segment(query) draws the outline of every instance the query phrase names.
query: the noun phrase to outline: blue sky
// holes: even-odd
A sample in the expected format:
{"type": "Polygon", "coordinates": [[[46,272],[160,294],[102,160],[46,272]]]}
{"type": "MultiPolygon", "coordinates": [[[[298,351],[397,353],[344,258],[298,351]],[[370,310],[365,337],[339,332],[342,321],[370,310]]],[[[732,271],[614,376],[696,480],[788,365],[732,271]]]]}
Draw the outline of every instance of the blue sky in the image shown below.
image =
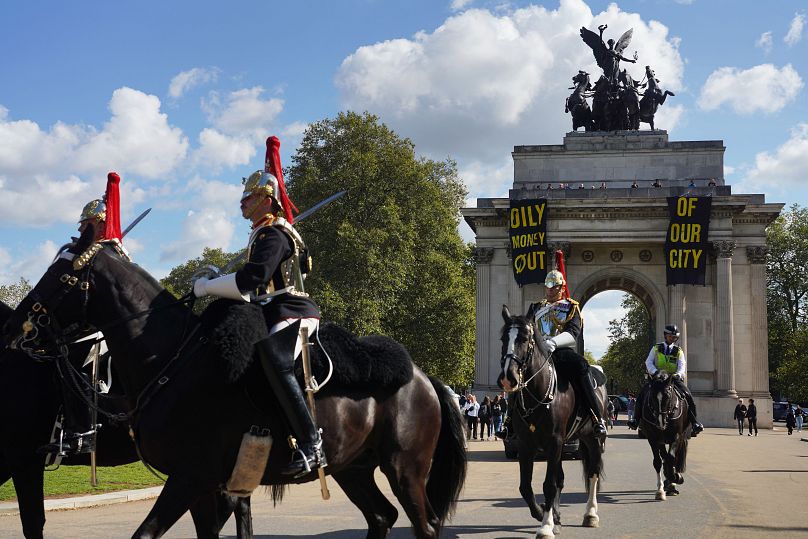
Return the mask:
{"type": "MultiPolygon", "coordinates": [[[[469,190],[469,206],[476,197],[505,196],[512,177],[511,148],[523,144],[558,144],[571,123],[562,111],[569,80],[579,69],[599,72],[577,29],[608,23],[607,37],[617,38],[627,28],[635,28],[628,52],[640,55],[633,75],[642,79],[642,65],[651,64],[664,87],[677,93],[660,110],[656,126],[668,130],[672,140],[723,139],[727,180],[736,192],[765,192],[768,201],[808,205],[808,192],[801,172],[808,168],[808,126],[804,82],[808,75],[805,30],[807,4],[798,1],[758,2],[645,0],[614,3],[574,0],[541,3],[468,0],[389,2],[370,0],[275,2],[264,1],[72,2],[7,0],[0,5],[0,146],[0,284],[40,276],[54,252],[75,230],[75,221],[85,202],[102,195],[107,171],[121,173],[124,224],[149,206],[154,210],[125,241],[137,261],[159,277],[208,246],[234,250],[244,245],[249,229],[237,210],[241,177],[262,166],[264,138],[271,133],[281,137],[283,163],[288,164],[306,124],[349,110],[373,112],[401,135],[411,137],[419,154],[438,159],[455,157],[469,190]]],[[[597,298],[587,307],[588,344],[601,340],[591,334],[616,314],[614,298],[599,303],[597,298]]]]}

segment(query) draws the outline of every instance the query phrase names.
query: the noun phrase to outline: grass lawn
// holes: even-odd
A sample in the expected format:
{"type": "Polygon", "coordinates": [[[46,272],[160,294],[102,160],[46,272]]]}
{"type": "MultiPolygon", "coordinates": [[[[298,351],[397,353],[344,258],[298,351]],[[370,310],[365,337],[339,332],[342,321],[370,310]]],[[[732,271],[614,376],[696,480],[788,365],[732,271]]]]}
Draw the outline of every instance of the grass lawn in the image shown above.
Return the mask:
{"type": "MultiPolygon", "coordinates": [[[[145,468],[143,464],[139,462],[115,467],[97,467],[97,473],[98,487],[91,487],[90,482],[90,466],[61,466],[57,470],[45,472],[44,488],[45,498],[57,498],[78,495],[98,494],[112,491],[136,489],[162,485],[161,481],[145,468]]],[[[17,499],[13,484],[10,480],[0,487],[0,501],[8,501],[17,499]]]]}

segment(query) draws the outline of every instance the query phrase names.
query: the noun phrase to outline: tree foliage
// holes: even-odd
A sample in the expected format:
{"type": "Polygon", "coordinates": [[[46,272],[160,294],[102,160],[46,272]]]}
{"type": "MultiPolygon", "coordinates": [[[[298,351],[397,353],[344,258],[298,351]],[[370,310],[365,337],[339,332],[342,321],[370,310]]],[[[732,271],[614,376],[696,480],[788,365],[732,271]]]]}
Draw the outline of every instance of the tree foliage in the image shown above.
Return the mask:
{"type": "Polygon", "coordinates": [[[15,308],[25,297],[32,288],[32,286],[26,279],[21,277],[18,282],[6,285],[0,285],[0,301],[1,301],[10,307],[15,308]]]}
{"type": "Polygon", "coordinates": [[[610,390],[625,393],[637,393],[644,383],[645,368],[644,363],[653,341],[650,319],[645,307],[639,299],[630,294],[625,294],[620,304],[625,310],[625,314],[622,319],[616,319],[609,322],[610,343],[600,363],[610,381],[610,390]]]}
{"type": "Polygon", "coordinates": [[[314,258],[314,269],[305,286],[320,305],[325,320],[333,321],[359,335],[388,334],[406,346],[419,367],[451,384],[466,385],[473,379],[474,331],[475,326],[474,271],[470,246],[463,243],[458,233],[459,210],[467,194],[452,160],[436,161],[416,157],[412,141],[399,137],[371,114],[346,113],[309,125],[286,176],[290,197],[302,210],[338,191],[347,190],[347,194],[300,223],[299,228],[314,258]]]}
{"type": "MultiPolygon", "coordinates": [[[[205,266],[210,265],[215,266],[219,271],[224,268],[241,252],[227,253],[219,248],[204,248],[201,256],[191,260],[172,269],[170,273],[164,278],[160,280],[161,285],[178,298],[190,292],[192,288],[192,275],[205,266]]],[[[216,298],[206,297],[197,300],[194,305],[194,311],[199,313],[216,298]]]]}
{"type": "Polygon", "coordinates": [[[769,328],[769,368],[772,393],[799,401],[808,401],[808,359],[804,353],[808,342],[808,209],[794,204],[767,228],[767,242],[769,250],[767,258],[767,313],[769,328]]]}

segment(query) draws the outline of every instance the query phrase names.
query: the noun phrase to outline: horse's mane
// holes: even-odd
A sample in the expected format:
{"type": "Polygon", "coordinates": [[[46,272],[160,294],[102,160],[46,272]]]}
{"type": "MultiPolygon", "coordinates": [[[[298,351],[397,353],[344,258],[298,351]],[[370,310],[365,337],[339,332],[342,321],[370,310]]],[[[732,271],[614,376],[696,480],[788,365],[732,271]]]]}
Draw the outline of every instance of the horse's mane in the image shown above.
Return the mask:
{"type": "Polygon", "coordinates": [[[173,295],[164,288],[155,278],[139,265],[126,259],[114,247],[111,243],[105,243],[103,248],[96,256],[103,254],[111,261],[110,267],[117,278],[122,278],[124,282],[137,282],[139,287],[148,295],[154,298],[155,305],[162,305],[176,300],[173,295]]]}

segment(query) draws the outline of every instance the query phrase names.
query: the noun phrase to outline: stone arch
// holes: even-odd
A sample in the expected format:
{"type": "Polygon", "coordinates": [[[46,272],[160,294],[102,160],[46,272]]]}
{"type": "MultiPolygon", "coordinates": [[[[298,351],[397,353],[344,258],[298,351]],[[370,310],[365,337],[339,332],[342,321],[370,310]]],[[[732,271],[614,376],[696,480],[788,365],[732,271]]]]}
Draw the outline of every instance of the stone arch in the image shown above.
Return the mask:
{"type": "MultiPolygon", "coordinates": [[[[651,320],[651,329],[653,333],[648,336],[650,344],[655,341],[656,335],[660,335],[665,324],[667,308],[665,297],[652,280],[645,275],[631,268],[618,266],[601,269],[587,276],[571,290],[572,297],[577,299],[583,309],[588,300],[598,293],[610,290],[618,290],[631,293],[643,303],[651,320]]],[[[579,344],[581,354],[584,345],[583,338],[579,344]]]]}

